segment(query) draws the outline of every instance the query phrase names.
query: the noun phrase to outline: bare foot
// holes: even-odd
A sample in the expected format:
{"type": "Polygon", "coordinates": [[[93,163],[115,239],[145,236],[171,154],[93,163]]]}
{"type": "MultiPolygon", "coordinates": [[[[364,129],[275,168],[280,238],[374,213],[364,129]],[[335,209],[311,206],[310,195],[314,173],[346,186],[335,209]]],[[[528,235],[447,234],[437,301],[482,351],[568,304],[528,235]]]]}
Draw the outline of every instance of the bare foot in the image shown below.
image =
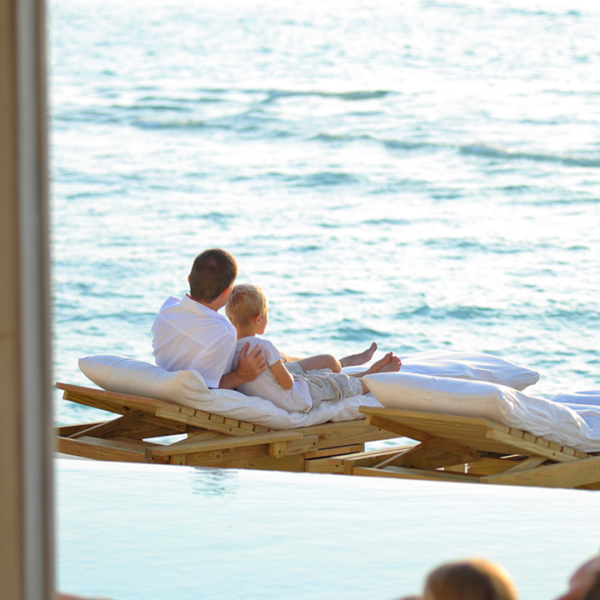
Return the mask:
{"type": "Polygon", "coordinates": [[[364,374],[372,374],[380,372],[392,372],[399,371],[401,367],[401,362],[399,358],[395,356],[392,352],[389,352],[381,359],[372,365],[364,374]]]}
{"type": "Polygon", "coordinates": [[[380,372],[396,372],[400,371],[402,364],[401,360],[397,356],[393,356],[389,363],[388,363],[381,368],[380,372]]]}
{"type": "Polygon", "coordinates": [[[356,354],[345,357],[340,359],[341,367],[356,366],[361,365],[366,363],[370,361],[374,354],[377,349],[377,345],[374,341],[369,348],[361,353],[356,354]]]}

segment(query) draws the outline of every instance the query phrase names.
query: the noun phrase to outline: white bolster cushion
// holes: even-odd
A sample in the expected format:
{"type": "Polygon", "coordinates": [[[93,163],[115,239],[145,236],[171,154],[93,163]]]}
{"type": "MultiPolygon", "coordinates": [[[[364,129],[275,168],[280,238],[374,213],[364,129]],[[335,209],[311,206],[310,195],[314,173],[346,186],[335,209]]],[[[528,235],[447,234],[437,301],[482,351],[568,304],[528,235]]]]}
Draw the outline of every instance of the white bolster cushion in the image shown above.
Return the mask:
{"type": "Polygon", "coordinates": [[[78,364],[82,372],[94,383],[105,390],[174,402],[180,404],[185,404],[186,400],[198,398],[202,396],[210,396],[210,391],[207,387],[201,374],[196,371],[185,371],[169,372],[152,364],[117,355],[96,355],[79,359],[78,364]]]}
{"type": "Polygon", "coordinates": [[[433,350],[402,357],[402,372],[441,377],[445,377],[483,381],[507,386],[521,391],[539,380],[541,374],[537,372],[497,356],[482,353],[470,352],[454,352],[442,350],[433,350]]]}
{"type": "Polygon", "coordinates": [[[379,373],[363,377],[369,389],[384,407],[452,415],[487,418],[503,424],[585,452],[600,452],[600,408],[587,405],[585,413],[562,404],[540,397],[528,395],[505,386],[492,383],[405,373],[379,373]]]}

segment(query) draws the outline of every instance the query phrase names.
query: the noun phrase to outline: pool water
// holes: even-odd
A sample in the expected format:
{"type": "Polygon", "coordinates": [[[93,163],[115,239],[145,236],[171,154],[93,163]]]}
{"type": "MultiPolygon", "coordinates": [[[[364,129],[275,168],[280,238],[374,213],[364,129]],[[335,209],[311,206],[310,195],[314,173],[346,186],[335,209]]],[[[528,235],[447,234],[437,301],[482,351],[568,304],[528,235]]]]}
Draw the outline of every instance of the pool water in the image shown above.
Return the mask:
{"type": "Polygon", "coordinates": [[[63,459],[57,460],[58,548],[58,584],[62,591],[123,600],[274,599],[390,600],[404,594],[419,592],[424,574],[441,562],[462,557],[483,556],[504,565],[513,576],[522,599],[540,600],[558,597],[575,567],[600,549],[599,497],[595,492],[380,479],[343,476],[106,463],[63,459]]]}

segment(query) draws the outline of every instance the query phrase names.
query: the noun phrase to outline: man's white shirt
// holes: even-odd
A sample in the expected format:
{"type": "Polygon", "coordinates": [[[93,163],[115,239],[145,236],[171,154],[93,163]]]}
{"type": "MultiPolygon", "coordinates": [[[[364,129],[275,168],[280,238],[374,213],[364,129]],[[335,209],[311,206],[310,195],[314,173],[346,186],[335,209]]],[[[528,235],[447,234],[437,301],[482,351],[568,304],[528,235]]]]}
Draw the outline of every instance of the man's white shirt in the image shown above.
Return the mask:
{"type": "Polygon", "coordinates": [[[226,317],[185,295],[182,299],[171,296],[163,304],[152,326],[153,340],[153,354],[157,365],[167,371],[196,370],[200,372],[209,388],[218,388],[221,377],[231,371],[236,347],[236,330],[226,317]]]}

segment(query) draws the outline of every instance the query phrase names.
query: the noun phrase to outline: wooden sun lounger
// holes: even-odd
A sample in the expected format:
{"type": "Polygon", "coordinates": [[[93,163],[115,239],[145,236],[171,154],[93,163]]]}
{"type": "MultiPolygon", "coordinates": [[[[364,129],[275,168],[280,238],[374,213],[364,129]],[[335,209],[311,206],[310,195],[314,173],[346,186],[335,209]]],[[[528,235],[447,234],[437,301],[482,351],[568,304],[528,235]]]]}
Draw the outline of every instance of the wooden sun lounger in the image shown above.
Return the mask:
{"type": "Polygon", "coordinates": [[[182,465],[338,473],[343,471],[343,466],[330,463],[329,457],[363,452],[365,442],[398,437],[393,433],[368,424],[363,420],[338,422],[282,431],[278,431],[159,400],[66,384],[57,382],[56,387],[64,391],[64,399],[121,415],[111,420],[93,423],[57,427],[57,450],[62,453],[91,459],[111,461],[161,463],[182,465]],[[186,438],[169,444],[159,443],[155,438],[186,433],[186,438]]]}
{"type": "Polygon", "coordinates": [[[385,408],[361,407],[361,411],[367,414],[367,423],[395,434],[413,439],[420,443],[409,448],[396,448],[358,453],[333,459],[331,464],[346,474],[369,476],[463,482],[589,489],[600,489],[600,456],[590,455],[484,418],[465,417],[385,408]]]}

